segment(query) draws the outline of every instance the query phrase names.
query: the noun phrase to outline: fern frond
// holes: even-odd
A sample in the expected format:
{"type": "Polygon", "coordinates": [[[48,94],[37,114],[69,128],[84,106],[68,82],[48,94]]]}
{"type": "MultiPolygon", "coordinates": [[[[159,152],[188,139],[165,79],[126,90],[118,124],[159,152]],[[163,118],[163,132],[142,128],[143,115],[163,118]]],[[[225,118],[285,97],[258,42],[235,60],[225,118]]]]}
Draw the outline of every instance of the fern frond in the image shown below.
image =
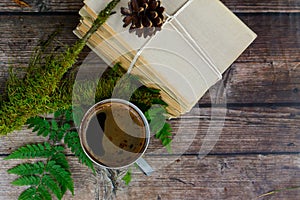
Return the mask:
{"type": "Polygon", "coordinates": [[[50,174],[53,178],[54,177],[57,182],[61,185],[66,186],[66,188],[70,190],[73,195],[74,193],[74,184],[72,179],[71,176],[70,172],[67,171],[59,165],[54,161],[49,161],[46,167],[46,169],[50,174]]]}
{"type": "Polygon", "coordinates": [[[22,192],[19,197],[18,200],[31,200],[33,199],[35,194],[36,194],[36,189],[35,187],[31,187],[27,189],[22,192]]]}
{"type": "Polygon", "coordinates": [[[26,158],[45,157],[49,157],[53,152],[49,143],[44,143],[44,145],[40,144],[29,144],[25,146],[19,148],[13,152],[7,157],[4,159],[22,159],[26,158]]]}
{"type": "Polygon", "coordinates": [[[55,161],[57,165],[58,164],[59,165],[67,171],[71,171],[70,170],[69,164],[66,157],[64,153],[58,152],[60,153],[54,154],[56,155],[52,157],[51,160],[51,161],[55,161]]]}
{"type": "Polygon", "coordinates": [[[43,162],[39,161],[39,162],[31,164],[32,163],[26,163],[20,164],[8,170],[9,175],[10,174],[25,175],[42,174],[45,166],[43,162]]]}
{"type": "Polygon", "coordinates": [[[63,195],[61,190],[59,186],[57,185],[56,181],[53,180],[49,175],[45,174],[42,179],[42,185],[43,185],[47,188],[52,191],[52,192],[59,200],[61,199],[63,195]]]}
{"type": "Polygon", "coordinates": [[[48,143],[46,142],[42,144],[29,144],[25,146],[19,148],[13,152],[7,157],[6,156],[5,160],[12,159],[24,159],[42,157],[49,157],[55,153],[61,151],[65,150],[64,149],[62,146],[58,146],[50,147],[52,146],[48,143]]]}
{"type": "Polygon", "coordinates": [[[93,164],[91,160],[87,157],[82,148],[80,143],[80,139],[77,132],[73,131],[72,132],[68,132],[65,136],[64,141],[71,150],[75,155],[77,158],[78,156],[79,161],[84,164],[91,169],[95,173],[94,165],[93,164]]]}
{"type": "Polygon", "coordinates": [[[54,118],[57,118],[55,119],[62,117],[67,121],[67,122],[72,120],[72,106],[68,107],[70,108],[64,109],[58,109],[58,110],[54,112],[54,118]]]}
{"type": "Polygon", "coordinates": [[[37,132],[37,135],[43,135],[44,137],[48,136],[48,135],[50,131],[50,125],[48,121],[47,120],[37,116],[35,117],[29,118],[26,123],[27,125],[28,123],[30,129],[31,128],[33,127],[33,132],[37,132]]]}
{"type": "Polygon", "coordinates": [[[13,185],[18,186],[24,186],[28,185],[32,186],[36,186],[38,185],[40,181],[40,177],[39,176],[32,175],[28,176],[23,176],[17,179],[10,183],[13,185]]]}
{"type": "Polygon", "coordinates": [[[31,187],[29,188],[21,193],[21,194],[18,199],[19,200],[44,200],[44,199],[41,193],[37,191],[37,188],[33,187],[31,187]]]}
{"type": "Polygon", "coordinates": [[[37,188],[37,193],[41,196],[43,200],[52,200],[52,197],[48,190],[42,185],[38,185],[40,186],[37,188]]]}

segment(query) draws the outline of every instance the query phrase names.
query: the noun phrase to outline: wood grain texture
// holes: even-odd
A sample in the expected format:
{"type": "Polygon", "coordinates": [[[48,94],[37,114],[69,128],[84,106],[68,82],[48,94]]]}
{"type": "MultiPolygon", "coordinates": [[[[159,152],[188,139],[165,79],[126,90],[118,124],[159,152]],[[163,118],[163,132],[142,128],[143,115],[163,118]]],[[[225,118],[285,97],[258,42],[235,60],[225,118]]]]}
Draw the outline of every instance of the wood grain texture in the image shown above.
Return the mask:
{"type": "MultiPolygon", "coordinates": [[[[194,155],[207,153],[214,154],[240,154],[279,153],[300,153],[300,134],[299,130],[300,124],[300,106],[296,107],[251,107],[199,108],[195,107],[191,112],[178,119],[170,120],[173,130],[172,155],[190,154],[194,155]],[[204,151],[205,147],[210,149],[208,152],[204,151]]],[[[43,142],[45,138],[36,136],[36,134],[25,128],[21,131],[18,131],[1,138],[0,143],[0,154],[5,155],[9,154],[15,149],[27,143],[43,142]]],[[[151,142],[146,154],[159,156],[164,154],[169,155],[161,144],[160,141],[152,137],[151,142]]],[[[66,154],[72,154],[69,150],[66,154]]]]}
{"type": "Polygon", "coordinates": [[[238,60],[240,62],[264,62],[266,63],[283,61],[288,62],[299,62],[300,54],[299,47],[300,49],[300,34],[299,30],[300,26],[299,19],[300,21],[300,13],[293,14],[285,13],[274,13],[272,14],[240,14],[237,16],[252,29],[258,36],[257,38],[250,46],[240,57],[238,60]]]}
{"type": "MultiPolygon", "coordinates": [[[[242,14],[238,16],[252,29],[257,33],[258,37],[254,42],[240,57],[236,62],[263,62],[267,63],[276,62],[299,62],[300,54],[299,48],[300,46],[299,24],[300,18],[300,14],[242,14]]],[[[33,15],[35,16],[27,15],[0,15],[0,24],[1,32],[0,37],[3,39],[0,41],[1,59],[7,62],[10,61],[16,64],[24,64],[30,56],[39,39],[50,33],[61,24],[65,25],[62,31],[63,37],[59,38],[61,42],[68,44],[72,44],[76,38],[72,32],[78,23],[79,21],[79,15],[75,14],[73,15],[33,15]],[[5,54],[7,58],[4,57],[5,54]]]]}
{"type": "MultiPolygon", "coordinates": [[[[133,179],[129,187],[120,184],[116,199],[128,200],[145,198],[148,199],[188,199],[192,200],[199,199],[210,199],[214,200],[225,199],[256,199],[256,197],[271,190],[287,187],[300,185],[299,155],[249,155],[245,157],[235,156],[208,156],[199,160],[196,156],[166,157],[146,156],[147,161],[151,164],[156,171],[152,176],[146,177],[138,170],[133,167],[133,179]]],[[[90,171],[78,164],[74,158],[69,157],[75,183],[75,189],[76,193],[73,198],[68,192],[64,199],[74,199],[78,200],[95,199],[102,199],[103,193],[95,193],[98,189],[102,190],[103,185],[96,185],[97,181],[95,176],[90,171]]],[[[0,174],[1,178],[0,187],[0,199],[15,200],[20,193],[24,188],[12,186],[9,184],[17,177],[13,175],[8,175],[6,171],[21,161],[5,161],[0,158],[0,174]]],[[[296,200],[300,194],[300,190],[282,192],[263,199],[283,199],[296,200]]]]}
{"type": "Polygon", "coordinates": [[[300,88],[300,62],[282,62],[260,63],[255,63],[251,62],[247,63],[240,63],[236,62],[223,75],[223,79],[208,90],[208,92],[200,99],[199,103],[203,104],[212,102],[214,104],[220,103],[237,104],[256,104],[289,103],[299,103],[300,97],[299,86],[300,88]]]}
{"type": "MultiPolygon", "coordinates": [[[[133,175],[134,179],[129,188],[124,192],[119,194],[120,199],[141,199],[146,196],[149,199],[175,199],[187,199],[192,200],[199,199],[203,200],[210,199],[228,199],[232,200],[243,199],[256,199],[256,197],[269,191],[277,188],[300,185],[299,155],[293,155],[289,156],[283,155],[279,155],[275,156],[271,155],[266,156],[260,155],[251,155],[244,157],[220,156],[208,156],[199,160],[196,156],[182,157],[171,163],[167,160],[171,158],[159,157],[145,157],[153,165],[155,169],[159,169],[159,173],[155,173],[150,177],[133,175]],[[121,198],[125,196],[128,198],[121,198]]],[[[290,191],[275,195],[264,199],[297,199],[300,193],[300,189],[295,191],[290,191]]]]}
{"type": "Polygon", "coordinates": [[[67,12],[78,12],[80,9],[84,4],[82,0],[67,0],[69,1],[63,0],[22,0],[30,5],[30,7],[22,7],[18,5],[12,0],[2,0],[0,3],[0,12],[67,12]]]}
{"type": "Polygon", "coordinates": [[[297,0],[288,0],[290,1],[282,0],[221,0],[225,5],[229,7],[232,11],[240,13],[247,12],[247,13],[258,12],[299,12],[300,10],[300,2],[297,0]]]}
{"type": "MultiPolygon", "coordinates": [[[[83,0],[70,0],[66,1],[58,0],[23,0],[28,3],[31,7],[27,8],[23,8],[14,3],[13,0],[2,0],[0,3],[0,12],[78,12],[83,5],[83,0]]],[[[300,12],[300,4],[298,0],[288,0],[290,1],[284,0],[220,0],[234,12],[295,12],[300,12]]]]}
{"type": "MultiPolygon", "coordinates": [[[[262,62],[266,63],[279,62],[300,62],[299,57],[300,59],[300,37],[299,28],[300,14],[240,14],[239,16],[258,36],[254,42],[239,58],[236,62],[262,62]]],[[[50,33],[61,24],[65,25],[62,31],[63,36],[58,39],[65,44],[72,44],[76,38],[72,32],[78,23],[79,21],[79,15],[75,14],[73,15],[17,15],[0,15],[0,26],[1,30],[0,37],[2,38],[0,42],[0,52],[1,60],[5,65],[9,61],[18,65],[26,63],[30,56],[39,39],[50,33]]]]}

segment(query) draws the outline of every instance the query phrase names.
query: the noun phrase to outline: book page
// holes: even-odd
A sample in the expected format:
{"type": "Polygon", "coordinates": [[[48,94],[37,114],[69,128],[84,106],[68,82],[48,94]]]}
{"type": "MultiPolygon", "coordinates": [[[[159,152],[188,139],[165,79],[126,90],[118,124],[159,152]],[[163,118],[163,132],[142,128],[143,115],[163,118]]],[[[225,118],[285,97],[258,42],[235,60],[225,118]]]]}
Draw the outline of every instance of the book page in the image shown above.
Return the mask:
{"type": "MultiPolygon", "coordinates": [[[[222,74],[253,41],[257,35],[253,32],[225,6],[219,0],[194,0],[187,8],[176,17],[179,23],[183,25],[185,30],[189,33],[198,46],[199,45],[222,74]]],[[[174,24],[178,27],[178,25],[174,24]]]]}

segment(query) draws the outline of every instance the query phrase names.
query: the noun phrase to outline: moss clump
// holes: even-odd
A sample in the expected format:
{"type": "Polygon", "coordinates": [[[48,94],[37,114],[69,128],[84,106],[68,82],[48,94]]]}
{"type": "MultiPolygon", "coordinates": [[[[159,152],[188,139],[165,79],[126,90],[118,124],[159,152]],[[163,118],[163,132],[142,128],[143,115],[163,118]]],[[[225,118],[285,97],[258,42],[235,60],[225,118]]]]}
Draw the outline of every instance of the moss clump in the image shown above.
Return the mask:
{"type": "Polygon", "coordinates": [[[43,113],[53,112],[62,106],[59,103],[55,102],[56,92],[60,86],[61,80],[66,72],[75,64],[78,57],[90,36],[105,22],[112,13],[113,8],[118,4],[120,0],[112,0],[106,7],[105,9],[100,12],[97,18],[94,22],[91,28],[82,39],[80,39],[72,46],[68,48],[62,53],[43,56],[43,53],[48,44],[49,39],[40,49],[38,49],[29,64],[28,70],[24,78],[19,79],[12,74],[8,82],[6,93],[0,105],[0,135],[5,135],[14,130],[19,129],[26,121],[30,117],[43,113]]]}

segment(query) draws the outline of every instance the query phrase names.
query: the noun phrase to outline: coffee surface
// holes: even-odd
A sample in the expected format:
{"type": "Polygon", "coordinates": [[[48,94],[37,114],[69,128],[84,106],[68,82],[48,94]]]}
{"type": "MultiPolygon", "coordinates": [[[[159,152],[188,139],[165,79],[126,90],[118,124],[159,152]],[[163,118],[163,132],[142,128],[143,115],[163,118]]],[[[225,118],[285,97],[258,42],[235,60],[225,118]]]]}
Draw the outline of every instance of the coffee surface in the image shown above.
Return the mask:
{"type": "Polygon", "coordinates": [[[83,139],[83,144],[86,151],[92,159],[105,166],[112,167],[119,167],[127,165],[135,161],[146,148],[146,133],[143,120],[137,112],[132,107],[121,103],[109,102],[101,105],[97,110],[96,114],[92,115],[86,129],[86,133],[83,139]]]}

